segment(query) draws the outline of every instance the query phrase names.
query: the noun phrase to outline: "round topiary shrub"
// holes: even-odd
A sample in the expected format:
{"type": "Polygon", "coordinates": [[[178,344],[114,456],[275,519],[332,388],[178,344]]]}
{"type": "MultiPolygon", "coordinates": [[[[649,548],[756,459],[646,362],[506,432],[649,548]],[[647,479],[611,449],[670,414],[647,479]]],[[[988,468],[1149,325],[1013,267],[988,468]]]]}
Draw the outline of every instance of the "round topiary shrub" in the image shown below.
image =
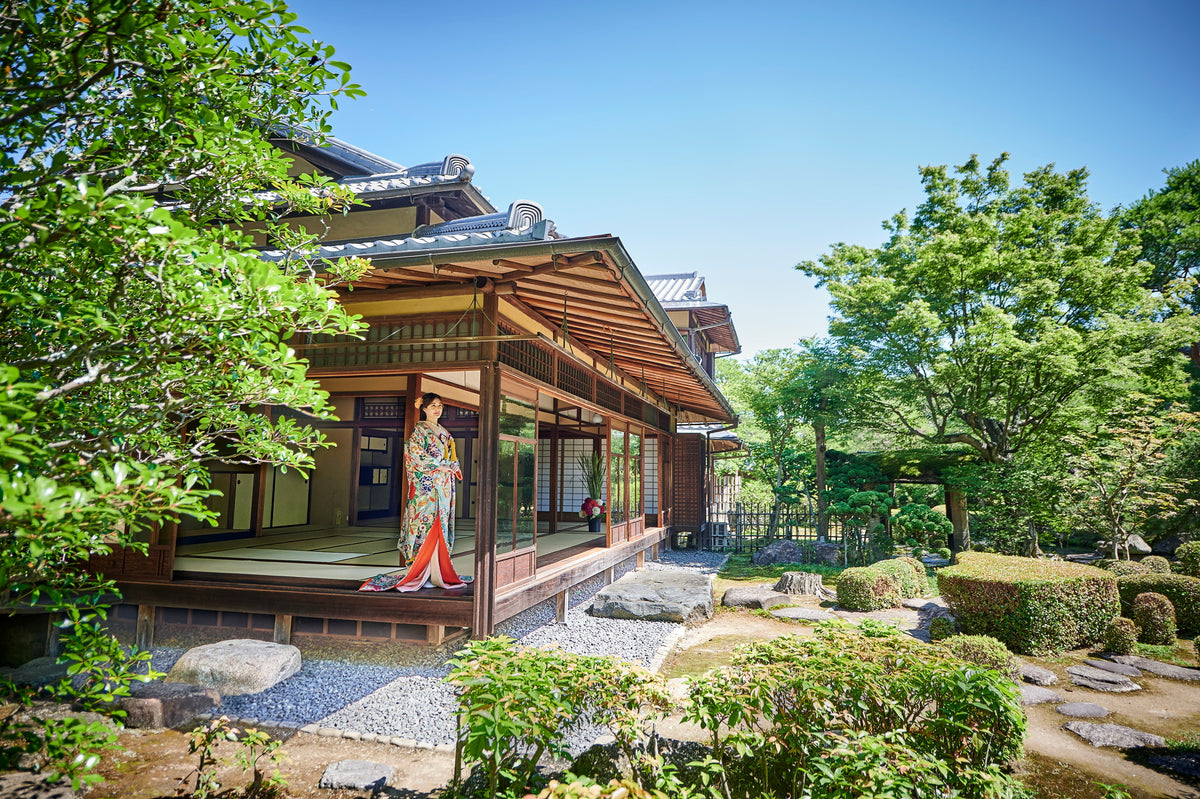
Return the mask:
{"type": "Polygon", "coordinates": [[[1200,541],[1190,541],[1181,545],[1175,552],[1176,561],[1174,571],[1188,576],[1200,578],[1200,541]]]}
{"type": "Polygon", "coordinates": [[[844,609],[857,612],[867,612],[899,606],[901,601],[899,582],[897,578],[883,571],[870,567],[852,567],[843,571],[839,577],[836,590],[838,604],[844,609]]]}
{"type": "Polygon", "coordinates": [[[1164,557],[1155,555],[1151,555],[1143,558],[1139,561],[1142,565],[1146,566],[1150,573],[1172,573],[1170,562],[1164,557]]]}
{"type": "Polygon", "coordinates": [[[868,567],[877,570],[894,577],[897,581],[902,598],[913,598],[921,596],[925,593],[926,586],[924,569],[923,567],[918,571],[907,558],[899,558],[879,561],[868,567]]]}
{"type": "Polygon", "coordinates": [[[955,635],[942,641],[940,645],[960,659],[978,665],[996,670],[1015,682],[1020,677],[1020,667],[1017,660],[1002,642],[989,636],[955,635]]]}
{"type": "Polygon", "coordinates": [[[1159,593],[1147,592],[1136,596],[1133,603],[1131,616],[1134,623],[1140,628],[1139,641],[1146,644],[1167,646],[1175,644],[1177,636],[1176,616],[1174,607],[1168,598],[1159,593]]]}
{"type": "Polygon", "coordinates": [[[1109,562],[1104,568],[1109,571],[1118,576],[1130,574],[1147,574],[1151,573],[1150,568],[1137,561],[1118,560],[1109,562]]]}
{"type": "Polygon", "coordinates": [[[942,547],[934,550],[935,554],[939,557],[945,560],[950,560],[952,556],[952,551],[948,548],[942,547]]]}
{"type": "Polygon", "coordinates": [[[1167,574],[1151,574],[1120,575],[1117,580],[1122,606],[1128,614],[1137,595],[1149,592],[1161,594],[1170,600],[1175,609],[1177,626],[1180,632],[1193,635],[1200,634],[1200,579],[1177,573],[1167,574]]]}
{"type": "Polygon", "coordinates": [[[956,635],[958,632],[956,624],[952,618],[945,616],[937,616],[930,621],[929,628],[929,637],[932,642],[941,641],[956,635]]]}
{"type": "Polygon", "coordinates": [[[1107,651],[1119,655],[1130,655],[1135,653],[1138,636],[1138,627],[1131,619],[1120,617],[1115,617],[1109,622],[1105,633],[1104,644],[1107,651]]]}

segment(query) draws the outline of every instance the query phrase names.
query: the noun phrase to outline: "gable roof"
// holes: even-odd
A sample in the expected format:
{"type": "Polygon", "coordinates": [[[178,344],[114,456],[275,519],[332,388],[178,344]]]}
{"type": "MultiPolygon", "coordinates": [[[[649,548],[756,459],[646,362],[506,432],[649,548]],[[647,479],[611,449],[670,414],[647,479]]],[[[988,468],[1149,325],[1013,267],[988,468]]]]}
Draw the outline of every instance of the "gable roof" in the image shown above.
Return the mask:
{"type": "Polygon", "coordinates": [[[646,281],[656,297],[666,310],[687,310],[694,330],[703,331],[718,353],[735,354],[742,352],[729,307],[725,304],[708,301],[704,277],[692,272],[654,275],[645,276],[646,281]]]}

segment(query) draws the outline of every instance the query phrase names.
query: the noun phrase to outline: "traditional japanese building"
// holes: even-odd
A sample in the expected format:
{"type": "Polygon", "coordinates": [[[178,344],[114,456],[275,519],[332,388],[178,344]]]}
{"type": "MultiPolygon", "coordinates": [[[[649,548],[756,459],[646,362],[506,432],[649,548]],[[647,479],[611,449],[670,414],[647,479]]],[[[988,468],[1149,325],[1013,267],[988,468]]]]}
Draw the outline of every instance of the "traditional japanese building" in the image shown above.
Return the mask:
{"type": "MultiPolygon", "coordinates": [[[[735,415],[713,381],[713,356],[739,350],[728,307],[707,301],[701,277],[643,277],[619,238],[609,235],[564,237],[536,203],[518,200],[498,210],[474,187],[474,166],[461,155],[407,168],[336,140],[320,147],[290,138],[276,142],[301,173],[316,171],[353,190],[362,204],[345,216],[288,219],[290,225],[329,230],[313,260],[354,254],[370,260],[372,269],[352,285],[337,287],[340,302],[369,325],[363,337],[312,337],[292,342],[332,400],[339,422],[315,422],[333,446],[317,452],[312,473],[232,466],[213,469],[217,528],[186,520],[158,532],[146,557],[130,551],[94,559],[92,566],[117,579],[131,616],[135,608],[143,642],[151,640],[156,622],[208,624],[289,640],[293,634],[314,633],[439,641],[450,632],[489,635],[500,621],[552,599],[564,613],[571,587],[654,556],[677,528],[698,531],[704,520],[708,430],[735,425],[735,415]],[[357,587],[370,576],[399,569],[396,543],[403,490],[403,445],[415,422],[413,399],[432,390],[447,403],[441,423],[453,434],[464,474],[457,496],[454,565],[475,581],[468,589],[365,593],[357,587]],[[598,452],[607,466],[604,497],[608,511],[597,534],[578,515],[586,493],[578,460],[598,452]]],[[[264,259],[295,258],[261,237],[264,259]]]]}

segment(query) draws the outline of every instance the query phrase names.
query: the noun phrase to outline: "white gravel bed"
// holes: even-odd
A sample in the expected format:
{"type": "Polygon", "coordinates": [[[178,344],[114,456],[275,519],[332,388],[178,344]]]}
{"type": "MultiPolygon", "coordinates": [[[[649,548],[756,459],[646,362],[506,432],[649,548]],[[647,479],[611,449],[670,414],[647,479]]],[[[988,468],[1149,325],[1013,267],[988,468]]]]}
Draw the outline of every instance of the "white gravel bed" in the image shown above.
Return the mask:
{"type": "MultiPolygon", "coordinates": [[[[430,744],[450,744],[455,740],[456,706],[453,689],[442,681],[449,668],[444,662],[455,653],[451,647],[434,652],[414,646],[412,659],[408,665],[380,665],[329,660],[306,660],[298,674],[259,694],[225,698],[216,712],[233,717],[339,729],[346,733],[413,740],[430,744]]],[[[601,576],[572,588],[566,623],[556,623],[554,600],[544,602],[497,626],[497,631],[530,646],[553,646],[578,655],[608,655],[647,667],[661,663],[662,650],[676,639],[682,624],[597,618],[586,614],[592,597],[604,584],[601,576]]],[[[650,569],[683,569],[715,574],[727,557],[721,553],[682,551],[664,553],[659,561],[645,564],[650,569]]],[[[154,668],[165,671],[184,653],[182,649],[163,648],[154,650],[154,668]]],[[[582,752],[595,737],[597,730],[587,725],[572,736],[571,749],[582,752]]],[[[613,570],[622,574],[632,569],[632,558],[613,570]]]]}

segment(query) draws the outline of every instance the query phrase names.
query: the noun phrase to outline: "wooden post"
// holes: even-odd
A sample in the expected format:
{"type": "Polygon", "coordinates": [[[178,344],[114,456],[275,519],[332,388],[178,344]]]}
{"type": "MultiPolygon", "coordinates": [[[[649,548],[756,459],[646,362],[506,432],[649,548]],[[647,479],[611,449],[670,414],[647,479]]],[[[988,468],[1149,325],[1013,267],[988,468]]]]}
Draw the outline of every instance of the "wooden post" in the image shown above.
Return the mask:
{"type": "Polygon", "coordinates": [[[135,631],[135,647],[146,652],[154,647],[154,636],[155,606],[149,605],[139,605],[135,631]]]}
{"type": "Polygon", "coordinates": [[[274,642],[280,644],[291,644],[292,626],[293,616],[285,614],[276,614],[273,637],[274,642]]]}
{"type": "Polygon", "coordinates": [[[947,514],[953,524],[953,530],[951,534],[950,547],[953,553],[969,550],[971,546],[969,528],[969,518],[966,506],[966,498],[961,491],[950,486],[946,486],[945,491],[947,514]]]}
{"type": "MultiPolygon", "coordinates": [[[[496,553],[499,411],[502,393],[498,356],[498,341],[487,341],[482,344],[482,355],[485,362],[480,369],[480,380],[478,436],[479,448],[478,458],[479,474],[477,479],[478,493],[476,511],[475,567],[473,590],[473,613],[472,638],[481,639],[494,633],[496,580],[497,574],[496,553]]],[[[498,302],[496,294],[484,294],[484,324],[481,333],[486,336],[493,336],[497,334],[498,302]]]]}
{"type": "Polygon", "coordinates": [[[569,589],[564,589],[556,595],[556,621],[559,623],[565,623],[568,609],[569,609],[569,589]]]}
{"type": "Polygon", "coordinates": [[[603,575],[603,581],[604,585],[611,585],[614,581],[615,571],[614,567],[611,566],[604,570],[603,575]]]}
{"type": "Polygon", "coordinates": [[[636,559],[636,569],[643,569],[645,566],[645,550],[641,550],[637,552],[636,559]]]}
{"type": "Polygon", "coordinates": [[[447,628],[443,625],[426,625],[426,643],[430,646],[437,646],[443,643],[446,637],[445,632],[447,628]]]}

